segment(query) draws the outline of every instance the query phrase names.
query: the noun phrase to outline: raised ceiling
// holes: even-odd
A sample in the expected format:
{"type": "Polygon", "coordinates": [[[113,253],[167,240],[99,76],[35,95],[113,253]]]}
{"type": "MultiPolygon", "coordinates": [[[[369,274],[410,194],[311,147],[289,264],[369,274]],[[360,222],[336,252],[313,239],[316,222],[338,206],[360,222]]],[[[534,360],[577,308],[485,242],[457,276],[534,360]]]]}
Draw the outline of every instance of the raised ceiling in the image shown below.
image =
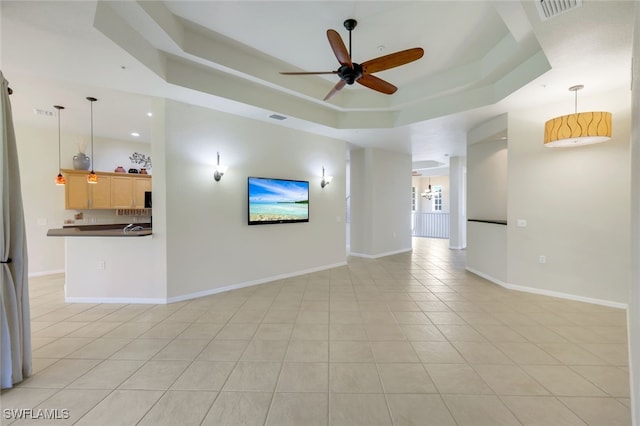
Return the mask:
{"type": "Polygon", "coordinates": [[[548,20],[541,19],[534,2],[506,1],[357,1],[252,1],[2,2],[2,70],[16,90],[12,99],[16,121],[33,122],[33,109],[65,102],[83,109],[84,96],[103,97],[96,120],[112,120],[101,128],[110,137],[127,138],[131,129],[149,127],[145,112],[152,97],[165,97],[263,120],[274,112],[289,118],[277,124],[343,139],[355,146],[372,146],[412,153],[414,161],[446,162],[446,156],[465,155],[466,130],[517,105],[567,99],[566,88],[577,83],[601,91],[629,83],[633,2],[586,1],[579,7],[548,20]],[[425,52],[423,59],[376,75],[400,87],[394,96],[379,94],[356,84],[346,87],[327,103],[321,100],[337,81],[337,76],[281,76],[280,71],[331,71],[339,67],[326,39],[326,29],[335,28],[348,44],[348,34],[341,23],[347,18],[356,18],[359,24],[353,32],[353,61],[358,62],[412,47],[422,47],[425,52]]]}

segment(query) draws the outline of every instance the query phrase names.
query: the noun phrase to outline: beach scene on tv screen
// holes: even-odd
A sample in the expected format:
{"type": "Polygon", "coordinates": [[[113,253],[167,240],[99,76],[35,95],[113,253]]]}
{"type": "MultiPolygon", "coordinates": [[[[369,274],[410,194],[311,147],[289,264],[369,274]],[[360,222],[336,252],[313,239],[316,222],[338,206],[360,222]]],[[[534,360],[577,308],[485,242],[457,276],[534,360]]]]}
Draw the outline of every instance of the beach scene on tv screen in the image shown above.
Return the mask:
{"type": "Polygon", "coordinates": [[[270,222],[285,221],[308,220],[309,215],[308,204],[308,182],[260,178],[249,178],[249,222],[270,222]]]}

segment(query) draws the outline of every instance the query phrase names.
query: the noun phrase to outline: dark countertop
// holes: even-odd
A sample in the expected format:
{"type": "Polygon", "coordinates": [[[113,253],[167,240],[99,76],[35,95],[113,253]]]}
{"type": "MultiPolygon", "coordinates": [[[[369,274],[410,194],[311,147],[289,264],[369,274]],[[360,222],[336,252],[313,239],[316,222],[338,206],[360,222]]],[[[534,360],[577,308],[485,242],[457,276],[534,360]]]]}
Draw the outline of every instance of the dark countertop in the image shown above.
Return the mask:
{"type": "Polygon", "coordinates": [[[124,231],[124,227],[129,224],[88,225],[66,225],[61,228],[49,229],[46,236],[61,237],[139,237],[152,235],[152,229],[148,223],[134,223],[133,226],[142,226],[143,230],[133,231],[124,231]]]}
{"type": "Polygon", "coordinates": [[[506,220],[488,219],[468,219],[468,222],[477,222],[494,224],[503,225],[507,225],[507,221],[506,220]]]}

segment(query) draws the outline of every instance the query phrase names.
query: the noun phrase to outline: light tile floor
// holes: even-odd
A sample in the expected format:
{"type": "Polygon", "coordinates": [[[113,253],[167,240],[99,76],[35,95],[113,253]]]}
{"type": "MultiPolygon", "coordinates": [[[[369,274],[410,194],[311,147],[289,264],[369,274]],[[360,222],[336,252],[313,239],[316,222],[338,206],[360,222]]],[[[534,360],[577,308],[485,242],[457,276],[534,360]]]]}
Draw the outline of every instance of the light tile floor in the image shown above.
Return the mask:
{"type": "Polygon", "coordinates": [[[30,281],[34,375],[15,388],[1,392],[2,424],[157,425],[262,425],[277,426],[474,425],[630,425],[630,412],[625,310],[506,290],[464,270],[465,252],[449,250],[445,240],[414,239],[414,252],[373,260],[350,258],[348,266],[170,305],[66,304],[63,300],[63,276],[36,278],[30,281]],[[6,409],[29,408],[68,410],[68,420],[9,420],[6,409]]]}

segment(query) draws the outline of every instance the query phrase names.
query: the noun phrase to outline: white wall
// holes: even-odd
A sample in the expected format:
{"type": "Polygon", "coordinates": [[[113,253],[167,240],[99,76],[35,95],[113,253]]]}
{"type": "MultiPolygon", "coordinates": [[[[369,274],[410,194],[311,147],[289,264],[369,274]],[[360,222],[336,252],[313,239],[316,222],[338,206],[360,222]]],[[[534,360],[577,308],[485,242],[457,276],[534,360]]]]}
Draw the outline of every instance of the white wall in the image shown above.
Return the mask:
{"type": "MultiPolygon", "coordinates": [[[[19,161],[27,238],[30,275],[39,275],[64,271],[64,238],[45,237],[48,229],[61,227],[66,219],[73,219],[76,210],[64,210],[64,187],[54,185],[55,178],[58,172],[58,128],[34,128],[16,125],[15,129],[19,161]]],[[[116,164],[124,163],[134,151],[149,154],[150,144],[131,143],[109,139],[94,138],[95,171],[113,171],[116,164]]],[[[61,132],[61,168],[73,168],[72,158],[77,152],[77,141],[88,136],[61,132]]],[[[117,220],[127,220],[131,218],[115,218],[113,211],[85,211],[85,219],[92,217],[101,222],[109,222],[117,220]]]]}
{"type": "MultiPolygon", "coordinates": [[[[479,125],[467,134],[467,159],[466,217],[471,220],[507,220],[508,170],[507,141],[500,138],[507,134],[508,121],[506,114],[501,114],[479,125]]],[[[468,221],[466,226],[467,260],[467,269],[502,285],[508,284],[508,243],[507,226],[502,224],[468,221]]]]}
{"type": "Polygon", "coordinates": [[[66,216],[64,208],[64,187],[55,186],[55,178],[58,173],[58,160],[57,129],[49,131],[15,126],[18,154],[27,240],[29,275],[35,275],[64,271],[64,238],[46,238],[47,229],[55,227],[60,227],[66,216]]]}
{"type": "Polygon", "coordinates": [[[467,222],[467,245],[466,268],[470,271],[502,285],[508,285],[508,274],[507,226],[492,223],[476,222],[467,222]]]}
{"type": "Polygon", "coordinates": [[[467,161],[466,157],[454,156],[450,158],[449,168],[450,194],[450,230],[449,247],[452,249],[464,249],[467,245],[467,161]]]}
{"type": "MultiPolygon", "coordinates": [[[[173,299],[185,297],[331,267],[346,264],[345,219],[345,179],[346,147],[344,142],[285,128],[277,125],[171,101],[166,101],[166,164],[164,168],[154,166],[154,180],[160,174],[166,174],[166,232],[168,296],[173,299]],[[310,181],[310,222],[303,223],[248,226],[247,221],[247,176],[257,176],[306,180],[310,181]],[[218,151],[222,162],[230,167],[219,183],[212,178],[218,151]],[[330,185],[322,190],[320,183],[323,166],[334,179],[330,185]]],[[[157,193],[154,181],[154,211],[157,193]]]]}
{"type": "Polygon", "coordinates": [[[158,263],[153,255],[157,245],[157,237],[155,235],[142,237],[80,237],[58,238],[65,241],[65,252],[68,260],[65,277],[65,302],[75,303],[166,303],[166,280],[158,279],[156,270],[162,268],[162,263],[158,263]],[[105,269],[98,269],[99,262],[103,262],[105,269]]]}
{"type": "Polygon", "coordinates": [[[467,216],[471,219],[498,220],[507,220],[507,140],[498,140],[469,144],[467,148],[467,171],[468,175],[467,190],[468,201],[467,206],[467,216]]]}
{"type": "Polygon", "coordinates": [[[369,257],[376,257],[411,250],[411,156],[377,149],[367,148],[351,150],[351,254],[369,257]]]}
{"type": "Polygon", "coordinates": [[[528,108],[509,112],[508,187],[508,279],[511,284],[538,290],[550,291],[573,296],[623,304],[628,303],[631,261],[630,254],[630,204],[629,200],[630,182],[629,158],[630,122],[629,102],[616,105],[611,99],[630,99],[629,89],[621,89],[619,93],[581,94],[579,109],[583,111],[598,110],[613,112],[613,135],[611,140],[600,144],[562,149],[544,147],[542,140],[544,122],[548,119],[566,113],[566,105],[548,105],[538,109],[528,108]],[[527,228],[514,227],[518,218],[527,220],[527,228]],[[546,264],[539,264],[540,255],[546,256],[546,264]]]}
{"type": "MultiPolygon", "coordinates": [[[[632,424],[636,425],[640,424],[640,264],[637,260],[640,256],[640,122],[637,118],[632,120],[631,126],[631,191],[630,195],[631,203],[631,257],[637,261],[632,261],[632,277],[627,318],[628,322],[630,385],[630,397],[632,416],[632,424]]],[[[640,38],[637,33],[640,29],[640,6],[637,2],[635,6],[634,25],[633,63],[632,74],[633,87],[632,94],[632,107],[631,111],[632,117],[638,117],[640,113],[640,91],[637,83],[640,79],[640,61],[636,60],[640,57],[640,38]]]]}

